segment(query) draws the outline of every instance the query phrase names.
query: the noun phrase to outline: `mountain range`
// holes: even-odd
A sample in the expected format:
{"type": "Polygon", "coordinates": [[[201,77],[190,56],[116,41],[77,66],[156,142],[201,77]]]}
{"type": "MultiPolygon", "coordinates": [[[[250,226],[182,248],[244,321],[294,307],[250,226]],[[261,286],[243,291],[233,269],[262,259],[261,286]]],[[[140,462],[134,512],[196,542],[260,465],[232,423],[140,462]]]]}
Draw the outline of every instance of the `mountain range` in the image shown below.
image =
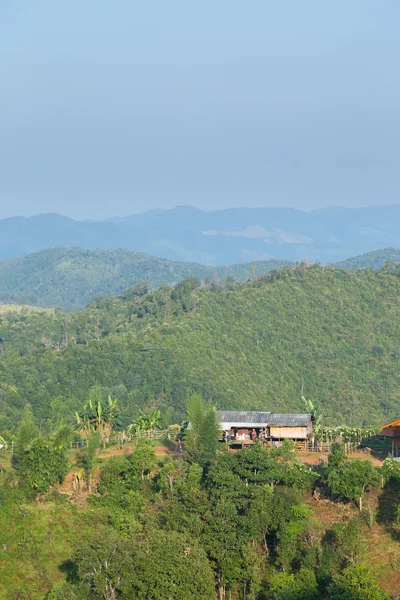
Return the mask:
{"type": "MultiPolygon", "coordinates": [[[[81,309],[97,296],[110,296],[118,294],[142,281],[148,282],[151,289],[162,284],[174,285],[188,276],[193,276],[202,281],[212,280],[216,282],[230,276],[239,282],[244,282],[285,266],[294,266],[293,262],[276,259],[214,267],[180,261],[171,261],[142,253],[125,250],[87,250],[80,248],[71,248],[57,247],[14,258],[0,262],[0,303],[5,304],[33,305],[44,307],[59,307],[68,312],[81,309]]],[[[389,248],[372,252],[337,263],[336,267],[344,269],[371,268],[380,269],[386,261],[400,262],[400,249],[389,248]]]]}
{"type": "Polygon", "coordinates": [[[189,206],[182,206],[169,210],[157,210],[121,218],[115,218],[102,221],[79,221],[55,214],[44,214],[28,218],[14,217],[0,220],[0,260],[18,256],[47,248],[59,246],[76,246],[87,249],[115,249],[120,248],[142,252],[173,260],[196,262],[206,265],[219,265],[264,260],[275,258],[292,261],[300,261],[306,259],[323,263],[337,262],[352,256],[390,246],[400,246],[400,205],[383,205],[357,208],[330,207],[307,212],[289,208],[240,208],[206,212],[189,206]]]}

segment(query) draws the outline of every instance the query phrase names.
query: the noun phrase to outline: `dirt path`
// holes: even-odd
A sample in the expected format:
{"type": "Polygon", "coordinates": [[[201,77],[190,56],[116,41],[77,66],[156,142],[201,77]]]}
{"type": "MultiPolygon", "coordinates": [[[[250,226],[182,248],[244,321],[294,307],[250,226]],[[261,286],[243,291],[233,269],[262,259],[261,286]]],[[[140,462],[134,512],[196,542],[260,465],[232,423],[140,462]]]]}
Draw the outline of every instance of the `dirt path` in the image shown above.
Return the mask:
{"type": "MultiPolygon", "coordinates": [[[[301,452],[297,452],[296,455],[297,459],[307,464],[317,464],[328,461],[328,454],[319,452],[311,453],[301,452]]],[[[348,456],[350,460],[360,459],[370,461],[374,465],[378,467],[382,466],[383,462],[382,460],[367,453],[363,452],[355,452],[348,456]]]]}
{"type": "MultiPolygon", "coordinates": [[[[134,450],[134,446],[127,444],[121,449],[118,447],[112,447],[101,450],[98,456],[99,459],[107,459],[116,456],[120,456],[132,454],[134,450]]],[[[154,447],[155,456],[160,457],[171,455],[176,455],[177,451],[175,450],[175,446],[170,447],[162,445],[158,445],[154,447]]]]}

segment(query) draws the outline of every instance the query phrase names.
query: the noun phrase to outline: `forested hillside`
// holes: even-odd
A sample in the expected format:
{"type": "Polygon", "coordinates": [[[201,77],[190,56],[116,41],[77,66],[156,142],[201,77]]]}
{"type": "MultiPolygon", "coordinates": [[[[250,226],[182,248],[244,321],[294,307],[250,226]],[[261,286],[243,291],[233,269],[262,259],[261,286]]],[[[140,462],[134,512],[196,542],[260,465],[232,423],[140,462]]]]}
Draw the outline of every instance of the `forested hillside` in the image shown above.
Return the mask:
{"type": "Polygon", "coordinates": [[[186,279],[171,290],[167,285],[147,294],[144,286],[135,286],[120,297],[98,299],[82,312],[67,315],[39,313],[2,315],[0,323],[1,352],[0,375],[0,431],[17,427],[23,405],[30,401],[40,426],[68,419],[82,404],[92,386],[99,384],[105,393],[119,399],[124,424],[129,423],[142,407],[159,406],[166,422],[181,421],[185,413],[187,398],[197,391],[221,408],[262,408],[273,411],[300,411],[302,393],[319,404],[326,424],[376,425],[400,414],[400,304],[400,269],[362,272],[353,272],[315,266],[307,268],[301,265],[294,269],[284,268],[249,283],[198,286],[195,279],[186,279]]]}
{"type": "Polygon", "coordinates": [[[388,260],[394,263],[400,262],[400,248],[386,248],[384,249],[378,250],[350,258],[344,261],[338,262],[335,266],[339,268],[355,270],[359,268],[370,268],[376,270],[381,269],[388,260]]]}
{"type": "MultiPolygon", "coordinates": [[[[286,265],[295,266],[289,261],[274,259],[255,262],[213,267],[179,261],[171,261],[142,253],[125,250],[85,250],[81,248],[70,248],[56,247],[20,257],[0,262],[0,303],[26,304],[45,307],[59,307],[68,312],[83,309],[94,297],[115,295],[141,281],[147,281],[151,287],[156,287],[164,283],[174,285],[188,276],[194,276],[201,281],[209,279],[217,280],[232,276],[236,281],[243,282],[286,265]]],[[[389,260],[395,263],[400,261],[400,249],[390,248],[361,255],[336,264],[337,268],[350,269],[365,268],[380,269],[389,260]]]]}
{"type": "Polygon", "coordinates": [[[86,250],[79,248],[67,248],[57,247],[1,262],[0,263],[0,302],[7,303],[30,304],[48,307],[60,307],[67,311],[79,310],[88,304],[93,297],[117,294],[145,279],[152,287],[164,283],[175,284],[189,275],[202,279],[225,278],[230,275],[239,281],[245,281],[256,275],[261,275],[291,262],[283,260],[275,260],[261,261],[253,265],[248,263],[227,266],[209,267],[196,263],[171,261],[142,253],[125,250],[86,250]]]}

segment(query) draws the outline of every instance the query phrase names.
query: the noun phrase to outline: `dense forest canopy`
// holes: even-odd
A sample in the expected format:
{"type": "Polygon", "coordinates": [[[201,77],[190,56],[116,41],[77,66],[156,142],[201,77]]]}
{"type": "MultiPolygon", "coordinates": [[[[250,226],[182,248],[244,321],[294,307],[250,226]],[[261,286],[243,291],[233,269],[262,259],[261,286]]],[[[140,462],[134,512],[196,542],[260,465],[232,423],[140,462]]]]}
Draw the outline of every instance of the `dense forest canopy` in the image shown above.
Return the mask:
{"type": "Polygon", "coordinates": [[[382,268],[388,260],[394,263],[400,263],[400,248],[386,248],[384,249],[378,250],[349,258],[348,259],[335,264],[336,268],[350,269],[352,270],[370,268],[374,270],[378,270],[382,268]]]}
{"type": "MultiPolygon", "coordinates": [[[[284,266],[295,266],[290,261],[275,259],[221,266],[206,266],[202,264],[168,260],[142,253],[125,250],[86,250],[76,247],[70,248],[56,247],[16,258],[0,262],[0,304],[15,303],[19,305],[33,305],[41,307],[59,307],[68,312],[82,309],[96,296],[108,296],[117,294],[145,279],[154,288],[164,283],[174,285],[188,276],[193,276],[202,281],[212,280],[216,281],[230,277],[240,282],[244,282],[284,266]]],[[[359,268],[381,269],[388,260],[394,263],[400,261],[400,249],[388,248],[352,258],[334,265],[339,268],[355,270],[359,268]]]]}
{"type": "Polygon", "coordinates": [[[194,278],[187,278],[172,289],[167,285],[150,292],[146,283],[139,284],[118,297],[96,299],[83,311],[67,315],[60,312],[2,315],[0,323],[0,432],[15,429],[26,401],[31,404],[38,423],[42,428],[62,419],[69,420],[95,385],[100,385],[104,395],[118,399],[123,424],[129,424],[142,408],[159,408],[165,422],[180,422],[185,415],[187,398],[197,392],[221,409],[258,409],[295,412],[303,409],[302,394],[316,402],[326,424],[378,425],[400,413],[399,363],[400,357],[400,269],[388,266],[380,271],[351,272],[327,267],[298,265],[295,269],[283,268],[251,282],[235,284],[230,280],[201,286],[194,278]]]}
{"type": "Polygon", "coordinates": [[[231,276],[240,281],[246,281],[257,275],[261,275],[287,264],[293,264],[288,261],[275,259],[260,261],[254,264],[247,263],[225,266],[205,266],[200,264],[167,260],[146,254],[127,250],[85,250],[81,248],[69,248],[57,247],[0,262],[0,302],[34,305],[46,307],[59,307],[67,311],[74,311],[84,308],[94,296],[117,294],[145,279],[153,288],[165,283],[174,285],[188,276],[193,276],[201,280],[208,279],[221,279],[231,276]]]}

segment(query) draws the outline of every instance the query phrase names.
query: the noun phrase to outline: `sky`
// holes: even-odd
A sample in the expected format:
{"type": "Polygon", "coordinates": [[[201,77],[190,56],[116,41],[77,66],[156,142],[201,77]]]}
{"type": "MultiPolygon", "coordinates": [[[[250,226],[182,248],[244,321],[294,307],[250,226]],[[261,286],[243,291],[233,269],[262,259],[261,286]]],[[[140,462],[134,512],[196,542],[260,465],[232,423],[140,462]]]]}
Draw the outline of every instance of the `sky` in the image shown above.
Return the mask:
{"type": "Polygon", "coordinates": [[[103,218],[186,204],[209,210],[240,206],[289,206],[306,209],[335,204],[350,206],[400,203],[399,145],[400,141],[400,2],[396,0],[181,0],[0,0],[0,217],[55,212],[78,218],[103,218]]]}

